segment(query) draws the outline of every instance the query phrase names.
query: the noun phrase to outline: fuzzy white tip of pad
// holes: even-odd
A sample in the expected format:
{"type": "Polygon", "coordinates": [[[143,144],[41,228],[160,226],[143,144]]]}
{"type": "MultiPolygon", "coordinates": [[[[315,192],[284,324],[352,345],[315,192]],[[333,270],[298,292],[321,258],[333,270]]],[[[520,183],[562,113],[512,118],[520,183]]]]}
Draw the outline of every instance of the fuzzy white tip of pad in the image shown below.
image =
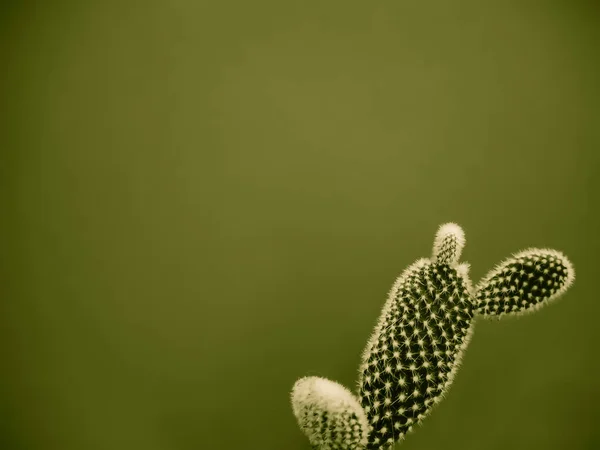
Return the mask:
{"type": "Polygon", "coordinates": [[[438,263],[443,263],[452,265],[458,262],[466,242],[465,234],[462,228],[455,223],[447,223],[440,226],[437,232],[434,240],[432,260],[438,263]]]}

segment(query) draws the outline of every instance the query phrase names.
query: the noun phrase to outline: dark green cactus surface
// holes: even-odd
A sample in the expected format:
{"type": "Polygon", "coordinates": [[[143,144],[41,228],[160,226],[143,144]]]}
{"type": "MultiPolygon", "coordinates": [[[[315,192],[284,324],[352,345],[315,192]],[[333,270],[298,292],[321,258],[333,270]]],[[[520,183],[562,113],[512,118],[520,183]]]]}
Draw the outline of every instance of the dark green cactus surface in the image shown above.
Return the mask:
{"type": "Polygon", "coordinates": [[[476,293],[476,309],[477,313],[488,316],[500,316],[512,313],[517,314],[534,311],[546,304],[548,300],[561,293],[571,284],[573,276],[573,270],[567,259],[560,253],[553,250],[531,249],[517,254],[500,265],[483,279],[476,293]]]}
{"type": "Polygon", "coordinates": [[[359,395],[372,429],[369,438],[368,449],[384,448],[403,438],[412,425],[420,421],[440,399],[451,382],[470,334],[473,306],[468,289],[468,281],[454,267],[423,260],[408,269],[394,287],[379,323],[378,328],[364,354],[359,387],[359,395]]]}

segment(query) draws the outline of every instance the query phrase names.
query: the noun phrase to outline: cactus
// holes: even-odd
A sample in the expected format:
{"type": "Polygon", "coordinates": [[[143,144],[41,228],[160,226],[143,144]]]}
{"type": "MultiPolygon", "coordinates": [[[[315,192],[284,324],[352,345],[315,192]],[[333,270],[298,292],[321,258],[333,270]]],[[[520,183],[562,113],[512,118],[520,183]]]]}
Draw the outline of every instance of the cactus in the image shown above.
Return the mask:
{"type": "Polygon", "coordinates": [[[457,225],[449,222],[437,230],[431,259],[420,259],[407,268],[393,285],[376,326],[363,352],[359,373],[357,397],[336,382],[317,377],[298,379],[292,391],[292,407],[299,424],[315,450],[381,450],[390,448],[426,417],[448,390],[458,369],[465,349],[472,335],[475,317],[496,318],[519,315],[537,310],[563,294],[574,281],[574,269],[569,260],[557,250],[532,248],[513,255],[489,272],[477,286],[473,287],[469,278],[469,264],[458,262],[465,243],[464,231],[457,225]]]}

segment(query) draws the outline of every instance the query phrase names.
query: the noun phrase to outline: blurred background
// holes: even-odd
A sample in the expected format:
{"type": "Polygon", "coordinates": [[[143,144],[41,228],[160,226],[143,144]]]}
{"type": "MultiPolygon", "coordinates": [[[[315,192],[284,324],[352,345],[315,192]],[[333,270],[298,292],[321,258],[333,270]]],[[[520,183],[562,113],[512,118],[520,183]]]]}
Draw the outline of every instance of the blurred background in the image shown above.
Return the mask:
{"type": "Polygon", "coordinates": [[[598,285],[600,162],[600,9],[594,1],[337,1],[325,2],[148,0],[92,1],[8,2],[2,7],[0,29],[0,189],[1,209],[0,396],[0,448],[10,450],[181,450],[204,449],[309,450],[289,407],[289,390],[298,376],[321,375],[354,387],[361,352],[395,277],[417,258],[429,255],[434,232],[442,222],[457,221],[468,233],[463,259],[471,262],[474,282],[507,255],[529,246],[558,248],[570,256],[577,269],[577,281],[564,300],[524,319],[478,323],[462,367],[445,401],[400,447],[407,450],[600,449],[600,339],[598,285]]]}

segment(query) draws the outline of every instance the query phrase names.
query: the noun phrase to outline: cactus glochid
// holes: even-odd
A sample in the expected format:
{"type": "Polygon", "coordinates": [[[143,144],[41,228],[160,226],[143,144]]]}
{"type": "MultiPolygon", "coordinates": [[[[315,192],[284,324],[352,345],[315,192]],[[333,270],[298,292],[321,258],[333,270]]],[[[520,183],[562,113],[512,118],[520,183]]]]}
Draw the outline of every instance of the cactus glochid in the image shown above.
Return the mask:
{"type": "Polygon", "coordinates": [[[574,269],[569,260],[558,250],[530,248],[508,258],[491,271],[475,287],[470,283],[468,263],[458,263],[466,239],[463,231],[457,224],[447,223],[438,229],[434,242],[432,258],[417,260],[403,272],[393,285],[375,328],[363,352],[356,396],[338,383],[319,377],[305,377],[295,382],[291,398],[294,415],[313,447],[320,450],[388,450],[427,415],[446,393],[457,371],[464,351],[471,337],[475,317],[496,318],[519,315],[536,310],[563,294],[574,281],[574,269]]]}

